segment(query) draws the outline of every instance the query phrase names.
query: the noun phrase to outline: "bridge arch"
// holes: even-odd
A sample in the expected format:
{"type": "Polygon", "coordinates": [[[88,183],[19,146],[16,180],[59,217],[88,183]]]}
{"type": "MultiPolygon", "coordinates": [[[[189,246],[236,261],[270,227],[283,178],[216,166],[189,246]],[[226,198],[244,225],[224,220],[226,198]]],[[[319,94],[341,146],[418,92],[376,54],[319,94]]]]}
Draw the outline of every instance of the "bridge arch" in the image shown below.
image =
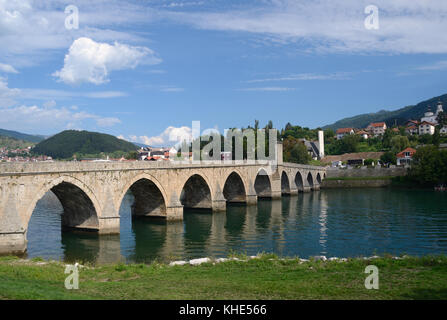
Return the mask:
{"type": "Polygon", "coordinates": [[[302,175],[300,171],[297,171],[296,175],[295,176],[295,183],[298,190],[299,191],[303,191],[304,189],[304,181],[302,175]]]}
{"type": "Polygon", "coordinates": [[[313,188],[314,186],[314,182],[313,177],[311,172],[309,172],[307,176],[307,182],[309,186],[309,187],[313,188]]]}
{"type": "Polygon", "coordinates": [[[223,195],[227,202],[246,202],[246,187],[244,182],[240,174],[236,171],[232,171],[225,180],[223,191],[223,195]]]}
{"type": "Polygon", "coordinates": [[[262,168],[258,170],[255,180],[254,185],[254,186],[257,196],[261,198],[266,197],[268,198],[272,196],[272,188],[269,176],[268,177],[267,171],[263,168],[262,168]]]}
{"type": "Polygon", "coordinates": [[[282,171],[281,178],[281,193],[284,194],[290,194],[290,186],[289,177],[286,171],[282,171]]]}
{"type": "Polygon", "coordinates": [[[28,230],[28,225],[37,203],[47,192],[51,191],[56,195],[64,210],[61,218],[63,227],[83,229],[94,231],[99,231],[99,222],[98,218],[101,214],[99,203],[96,197],[89,187],[79,180],[70,176],[63,176],[47,182],[38,190],[26,212],[25,229],[28,230]]]}
{"type": "Polygon", "coordinates": [[[132,178],[123,189],[119,197],[118,207],[119,209],[125,194],[130,190],[134,197],[134,201],[131,208],[131,214],[135,217],[144,217],[142,216],[151,217],[165,217],[167,204],[165,191],[159,182],[152,176],[148,174],[141,174],[132,178]]]}
{"type": "Polygon", "coordinates": [[[210,185],[207,180],[205,176],[197,173],[194,173],[187,179],[183,186],[180,197],[180,201],[182,205],[186,208],[205,209],[212,209],[212,191],[210,185]]]}
{"type": "Polygon", "coordinates": [[[122,189],[118,197],[117,208],[120,209],[125,194],[130,190],[135,198],[132,207],[132,216],[166,216],[167,197],[165,190],[159,181],[154,176],[144,173],[135,176],[130,179],[122,189]]]}
{"type": "Polygon", "coordinates": [[[316,179],[318,184],[321,185],[322,181],[320,173],[317,173],[316,179]]]}

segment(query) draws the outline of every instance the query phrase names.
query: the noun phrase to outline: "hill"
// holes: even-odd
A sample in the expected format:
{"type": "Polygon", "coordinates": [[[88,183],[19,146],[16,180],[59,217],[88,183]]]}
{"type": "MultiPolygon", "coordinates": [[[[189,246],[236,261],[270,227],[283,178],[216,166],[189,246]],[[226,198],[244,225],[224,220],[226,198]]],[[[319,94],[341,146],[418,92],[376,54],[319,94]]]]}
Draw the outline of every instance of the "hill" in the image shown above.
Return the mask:
{"type": "Polygon", "coordinates": [[[57,158],[70,158],[75,154],[93,155],[103,153],[111,153],[117,151],[127,152],[137,150],[137,147],[132,143],[119,139],[114,136],[106,134],[94,132],[70,130],[66,130],[51,137],[39,143],[32,149],[33,153],[39,154],[43,154],[57,158]]]}
{"type": "Polygon", "coordinates": [[[28,141],[31,142],[36,143],[40,142],[45,139],[43,136],[33,135],[26,134],[15,131],[0,129],[0,136],[3,136],[12,138],[24,141],[28,141]]]}
{"type": "Polygon", "coordinates": [[[387,126],[392,126],[396,123],[399,125],[403,125],[409,119],[419,120],[427,110],[430,105],[432,111],[436,111],[436,107],[438,100],[443,103],[445,111],[447,111],[447,94],[441,96],[432,98],[428,100],[421,102],[416,105],[403,107],[403,108],[392,111],[388,111],[382,110],[376,113],[363,114],[352,117],[342,119],[332,124],[323,127],[323,129],[333,129],[350,127],[355,128],[365,128],[372,122],[386,122],[387,126]]]}
{"type": "Polygon", "coordinates": [[[1,136],[0,134],[0,148],[6,147],[9,150],[19,149],[23,149],[28,147],[34,145],[34,143],[27,141],[20,140],[18,139],[6,136],[1,136]]]}

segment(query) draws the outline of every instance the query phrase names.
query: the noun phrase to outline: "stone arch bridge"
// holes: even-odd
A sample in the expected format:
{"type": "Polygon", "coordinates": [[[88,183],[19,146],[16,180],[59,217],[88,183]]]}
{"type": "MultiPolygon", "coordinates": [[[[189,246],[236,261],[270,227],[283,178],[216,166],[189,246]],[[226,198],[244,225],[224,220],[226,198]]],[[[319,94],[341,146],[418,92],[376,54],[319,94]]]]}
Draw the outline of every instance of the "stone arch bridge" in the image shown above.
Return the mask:
{"type": "Polygon", "coordinates": [[[93,231],[103,234],[119,233],[120,227],[119,211],[123,197],[130,190],[135,197],[131,212],[135,216],[160,217],[168,220],[182,220],[184,208],[207,209],[214,212],[225,211],[227,203],[238,202],[255,205],[259,197],[279,198],[284,194],[294,194],[319,190],[321,182],[326,176],[325,168],[287,163],[281,163],[273,168],[263,163],[249,163],[230,161],[215,164],[202,164],[159,162],[72,162],[0,164],[0,253],[21,252],[26,250],[26,237],[29,220],[38,201],[50,190],[55,194],[63,206],[62,227],[93,231]]]}

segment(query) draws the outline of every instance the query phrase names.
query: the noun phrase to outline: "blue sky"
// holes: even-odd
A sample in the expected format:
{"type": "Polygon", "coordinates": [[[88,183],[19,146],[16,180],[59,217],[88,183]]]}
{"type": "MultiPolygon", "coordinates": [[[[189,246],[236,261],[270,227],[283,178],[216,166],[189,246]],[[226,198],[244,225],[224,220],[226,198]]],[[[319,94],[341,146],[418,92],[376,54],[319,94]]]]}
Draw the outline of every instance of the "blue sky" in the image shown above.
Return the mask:
{"type": "Polygon", "coordinates": [[[0,0],[0,128],[47,135],[71,128],[105,132],[128,140],[155,145],[170,145],[190,134],[191,121],[200,120],[202,129],[216,128],[222,131],[227,128],[246,126],[258,119],[263,126],[271,119],[276,127],[281,128],[288,122],[313,128],[331,123],[344,117],[387,109],[394,109],[447,93],[447,23],[447,2],[440,0],[377,0],[373,2],[358,0],[307,1],[301,0],[269,0],[231,1],[227,0],[77,1],[62,1],[0,0]],[[365,29],[365,6],[375,4],[379,11],[379,29],[365,29]],[[79,29],[66,29],[65,22],[70,13],[63,12],[68,5],[76,5],[79,15],[79,29]]]}

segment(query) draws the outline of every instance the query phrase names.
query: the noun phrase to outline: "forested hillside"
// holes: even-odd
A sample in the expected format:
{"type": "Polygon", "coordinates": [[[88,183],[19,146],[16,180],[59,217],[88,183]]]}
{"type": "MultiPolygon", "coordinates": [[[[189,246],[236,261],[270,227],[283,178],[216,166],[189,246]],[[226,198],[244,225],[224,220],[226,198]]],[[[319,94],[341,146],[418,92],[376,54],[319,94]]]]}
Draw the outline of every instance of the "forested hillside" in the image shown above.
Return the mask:
{"type": "Polygon", "coordinates": [[[92,155],[103,153],[110,153],[118,151],[127,152],[137,150],[137,146],[129,142],[119,139],[114,136],[106,134],[86,131],[66,130],[47,139],[37,144],[32,150],[33,153],[46,155],[61,159],[70,158],[75,154],[92,155]]]}

